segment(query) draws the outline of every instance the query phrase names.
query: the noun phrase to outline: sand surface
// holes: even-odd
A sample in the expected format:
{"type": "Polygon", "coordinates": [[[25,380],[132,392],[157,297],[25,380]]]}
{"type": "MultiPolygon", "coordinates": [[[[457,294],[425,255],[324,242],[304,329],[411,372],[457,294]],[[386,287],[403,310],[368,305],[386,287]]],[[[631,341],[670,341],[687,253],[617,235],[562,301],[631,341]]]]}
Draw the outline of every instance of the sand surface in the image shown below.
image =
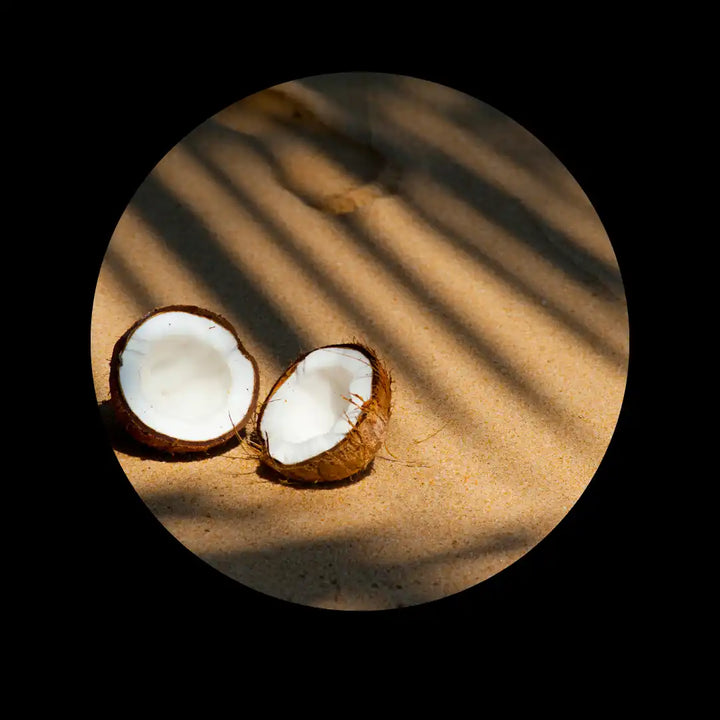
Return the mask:
{"type": "Polygon", "coordinates": [[[323,76],[281,85],[240,101],[203,123],[164,157],[136,193],[113,234],[99,276],[92,320],[92,363],[97,396],[117,458],[134,489],[170,533],[202,560],[240,583],[283,600],[322,608],[369,610],[420,604],[462,591],[501,571],[544,539],[585,491],[606,451],[620,411],[627,376],[628,322],[623,285],[610,241],[586,194],[549,150],[514,121],[480,101],[437,84],[392,75],[354,74],[323,76]],[[291,487],[247,457],[241,445],[190,460],[162,457],[127,438],[109,410],[109,363],[115,341],[138,318],[155,307],[192,303],[221,314],[231,321],[260,366],[260,398],[298,353],[322,345],[359,339],[375,348],[393,373],[393,413],[386,445],[366,474],[355,482],[329,487],[291,487]]]}

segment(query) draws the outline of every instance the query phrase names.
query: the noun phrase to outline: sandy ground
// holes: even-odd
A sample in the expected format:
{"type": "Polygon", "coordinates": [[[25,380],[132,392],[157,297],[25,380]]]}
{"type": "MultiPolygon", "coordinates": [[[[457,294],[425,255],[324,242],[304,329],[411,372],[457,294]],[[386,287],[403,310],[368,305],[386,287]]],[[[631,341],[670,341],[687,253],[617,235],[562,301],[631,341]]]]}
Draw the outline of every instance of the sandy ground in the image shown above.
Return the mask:
{"type": "Polygon", "coordinates": [[[138,494],[170,533],[202,560],[240,583],[283,600],[322,608],[372,610],[425,603],[464,590],[503,570],[543,539],[586,490],[606,450],[619,415],[627,375],[628,317],[619,269],[607,234],[582,189],[546,147],[508,117],[477,100],[440,85],[394,75],[325,75],[282,85],[238,102],[199,126],[161,161],[137,192],[114,232],[99,276],[92,320],[92,363],[97,396],[119,463],[138,494]],[[393,414],[386,447],[357,482],[330,487],[290,487],[246,457],[241,445],[193,459],[164,458],[132,442],[117,426],[108,405],[109,362],[115,340],[143,313],[165,304],[195,304],[227,316],[259,363],[261,398],[300,351],[357,338],[374,347],[394,374],[393,414]]]}

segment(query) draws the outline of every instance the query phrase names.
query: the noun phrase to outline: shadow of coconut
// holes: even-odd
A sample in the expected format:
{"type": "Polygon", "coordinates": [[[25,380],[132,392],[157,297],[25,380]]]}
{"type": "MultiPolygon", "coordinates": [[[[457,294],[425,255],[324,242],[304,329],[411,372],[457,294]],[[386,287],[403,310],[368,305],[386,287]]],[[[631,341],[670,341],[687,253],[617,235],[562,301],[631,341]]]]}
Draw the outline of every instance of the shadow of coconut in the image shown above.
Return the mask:
{"type": "Polygon", "coordinates": [[[256,471],[256,475],[260,478],[268,481],[298,490],[329,490],[336,489],[353,485],[368,477],[372,474],[374,461],[373,459],[366,468],[344,479],[333,481],[325,481],[311,482],[294,480],[286,477],[264,464],[260,463],[256,471]]]}
{"type": "MultiPolygon", "coordinates": [[[[118,420],[109,400],[105,400],[98,405],[101,420],[106,430],[112,448],[116,451],[132,457],[163,462],[197,462],[221,455],[234,448],[238,447],[240,443],[237,437],[231,438],[226,442],[216,447],[206,451],[176,453],[164,452],[142,444],[136,440],[129,434],[118,420]]],[[[245,436],[244,428],[239,434],[242,440],[245,436]]]]}
{"type": "MultiPolygon", "coordinates": [[[[241,442],[235,437],[215,448],[205,451],[180,453],[174,454],[146,446],[136,440],[129,434],[118,420],[109,399],[98,404],[99,413],[113,450],[129,456],[147,460],[173,463],[196,462],[223,455],[229,451],[241,447],[241,442]]],[[[368,477],[373,471],[374,460],[363,470],[347,478],[335,481],[315,482],[298,481],[286,477],[258,461],[258,465],[254,472],[260,479],[301,490],[328,490],[352,485],[368,477]]],[[[240,440],[244,441],[247,434],[245,428],[239,432],[240,440]]]]}

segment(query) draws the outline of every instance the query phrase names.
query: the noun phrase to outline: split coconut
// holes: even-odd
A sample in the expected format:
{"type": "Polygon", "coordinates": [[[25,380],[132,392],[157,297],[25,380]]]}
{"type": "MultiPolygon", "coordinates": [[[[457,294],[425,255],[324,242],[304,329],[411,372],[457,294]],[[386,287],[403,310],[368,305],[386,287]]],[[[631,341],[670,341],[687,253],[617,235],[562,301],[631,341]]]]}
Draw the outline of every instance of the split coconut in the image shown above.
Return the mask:
{"type": "Polygon", "coordinates": [[[343,480],[365,469],[373,459],[384,442],[391,413],[391,381],[389,373],[372,349],[357,342],[320,347],[299,357],[276,382],[260,409],[254,431],[248,440],[261,461],[288,479],[313,483],[343,480]]]}
{"type": "MultiPolygon", "coordinates": [[[[206,451],[219,447],[239,434],[256,410],[259,382],[257,363],[243,345],[231,324],[219,314],[194,306],[174,305],[153,310],[131,326],[115,344],[110,365],[110,391],[113,410],[128,433],[145,445],[173,454],[206,451]]],[[[260,408],[248,443],[259,460],[288,479],[307,482],[343,481],[368,467],[385,440],[391,409],[391,381],[389,373],[372,349],[356,342],[319,347],[298,357],[277,380],[260,408]]]]}
{"type": "Polygon", "coordinates": [[[257,363],[244,347],[232,325],[223,317],[208,310],[188,305],[172,305],[153,310],[131,326],[115,344],[110,367],[110,384],[111,402],[117,416],[130,435],[143,444],[171,453],[207,451],[228,442],[243,429],[256,408],[259,384],[257,363]]]}

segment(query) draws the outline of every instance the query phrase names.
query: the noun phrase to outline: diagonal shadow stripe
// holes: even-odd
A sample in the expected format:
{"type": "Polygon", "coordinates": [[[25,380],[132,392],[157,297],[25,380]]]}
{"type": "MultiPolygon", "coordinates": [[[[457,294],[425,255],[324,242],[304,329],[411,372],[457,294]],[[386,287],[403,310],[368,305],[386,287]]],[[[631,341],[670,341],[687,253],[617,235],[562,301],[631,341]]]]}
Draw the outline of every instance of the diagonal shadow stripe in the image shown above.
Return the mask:
{"type": "MultiPolygon", "coordinates": [[[[387,607],[420,604],[442,596],[437,580],[439,576],[457,568],[475,567],[479,577],[467,580],[466,588],[484,579],[484,566],[495,557],[508,554],[516,556],[527,553],[539,540],[523,526],[502,528],[492,534],[480,533],[463,547],[436,550],[417,557],[411,556],[395,562],[379,558],[367,545],[368,536],[362,533],[313,539],[298,539],[260,548],[239,548],[203,553],[200,557],[206,563],[241,582],[276,596],[311,605],[324,603],[334,596],[338,602],[350,606],[370,598],[379,605],[387,607]]],[[[377,534],[379,529],[373,528],[372,533],[377,534]]]]}
{"type": "MultiPolygon", "coordinates": [[[[368,232],[363,227],[362,220],[352,214],[326,219],[347,230],[346,235],[359,247],[374,256],[385,269],[392,274],[395,280],[413,294],[421,303],[430,308],[442,319],[450,332],[463,341],[466,349],[492,371],[504,385],[518,396],[532,403],[533,409],[551,422],[560,423],[564,418],[564,413],[551,398],[544,394],[525,379],[510,358],[500,353],[481,337],[469,329],[451,308],[429,290],[412,277],[397,259],[368,232]]],[[[205,157],[197,136],[187,139],[196,157],[225,186],[229,188],[246,208],[250,206],[256,220],[269,227],[271,221],[255,203],[245,194],[240,199],[240,191],[223,171],[205,157]]],[[[293,253],[293,257],[307,268],[313,279],[327,287],[330,280],[320,271],[304,262],[304,255],[293,240],[275,224],[273,234],[277,238],[284,238],[283,245],[293,253]]],[[[270,149],[256,137],[234,131],[230,134],[237,142],[241,139],[274,169],[277,165],[277,161],[270,149]]],[[[227,135],[227,131],[210,122],[203,130],[207,136],[218,133],[223,137],[227,135]]],[[[344,296],[338,292],[332,296],[335,301],[344,296]]]]}
{"type": "MultiPolygon", "coordinates": [[[[493,105],[466,92],[446,85],[441,85],[445,90],[449,89],[472,102],[451,102],[442,108],[444,116],[456,126],[474,135],[481,142],[488,144],[498,153],[517,165],[524,167],[527,172],[561,196],[566,192],[566,188],[546,162],[546,151],[557,157],[530,129],[493,105]],[[519,127],[525,136],[518,139],[519,127]]],[[[437,113],[437,106],[423,93],[421,85],[416,82],[408,83],[406,79],[391,75],[379,74],[373,80],[373,85],[378,88],[384,88],[392,92],[401,93],[422,108],[426,108],[428,112],[437,113]]],[[[424,81],[434,85],[439,83],[432,81],[424,81]]]]}
{"type": "Polygon", "coordinates": [[[285,366],[299,354],[307,339],[279,313],[265,291],[227,254],[210,231],[192,211],[179,203],[155,174],[150,174],[130,203],[162,238],[187,270],[204,283],[228,310],[240,318],[251,334],[281,366],[285,366]]]}
{"type": "Polygon", "coordinates": [[[373,234],[367,231],[363,225],[362,217],[350,214],[333,220],[347,229],[348,234],[357,245],[370,253],[394,276],[397,281],[440,318],[450,334],[461,340],[466,350],[492,372],[503,385],[519,396],[532,403],[535,410],[541,412],[546,419],[555,420],[560,419],[564,414],[552,399],[526,380],[510,358],[501,353],[482,337],[467,326],[455,311],[430,290],[415,279],[408,272],[389,250],[383,246],[373,234]]]}
{"type": "MultiPolygon", "coordinates": [[[[253,199],[236,185],[226,173],[206,157],[197,135],[186,138],[186,148],[206,169],[211,176],[226,189],[254,220],[267,229],[270,239],[290,257],[300,269],[326,293],[342,312],[370,338],[374,339],[391,353],[393,364],[415,383],[427,387],[433,397],[443,398],[442,405],[453,404],[453,410],[468,428],[477,424],[478,418],[448,397],[445,389],[420,367],[389,333],[376,326],[371,326],[359,308],[362,304],[344,292],[340,283],[324,272],[320,266],[304,252],[295,239],[253,199]]],[[[259,144],[254,138],[248,138],[249,145],[257,150],[259,144]]],[[[264,158],[266,152],[258,150],[264,158]]],[[[438,417],[443,420],[444,415],[440,413],[438,417]]],[[[432,410],[438,414],[439,407],[432,410]]]]}
{"type": "Polygon", "coordinates": [[[434,230],[440,238],[452,243],[467,255],[483,264],[487,270],[517,293],[534,304],[543,306],[543,310],[571,331],[599,355],[610,361],[617,367],[623,367],[627,362],[627,354],[614,348],[607,340],[577,319],[564,309],[546,298],[515,274],[510,271],[498,260],[489,255],[467,236],[456,231],[436,216],[429,213],[417,202],[405,196],[399,196],[399,201],[405,205],[408,211],[434,230]]]}
{"type": "MultiPolygon", "coordinates": [[[[574,281],[594,290],[606,300],[621,301],[625,293],[619,270],[613,265],[597,257],[574,241],[569,234],[545,220],[516,197],[504,190],[499,189],[441,149],[433,145],[410,125],[399,125],[382,103],[377,95],[373,110],[376,128],[386,127],[408,139],[407,143],[392,145],[393,159],[406,168],[420,165],[440,184],[444,184],[448,191],[480,212],[489,220],[511,234],[532,250],[541,254],[574,281]]],[[[391,76],[373,76],[368,81],[368,91],[377,90],[376,83],[384,83],[384,93],[394,93],[402,98],[403,90],[391,76]]],[[[316,83],[312,89],[321,93],[328,102],[337,104],[337,100],[323,83],[316,83]]],[[[316,142],[315,136],[307,135],[306,140],[311,143],[316,142]]]]}
{"type": "Polygon", "coordinates": [[[141,283],[132,270],[124,260],[117,252],[115,248],[111,243],[105,255],[103,262],[106,266],[114,279],[123,286],[126,295],[133,300],[140,311],[145,312],[149,309],[157,306],[158,300],[149,290],[145,285],[141,283]]]}
{"type": "MultiPolygon", "coordinates": [[[[545,310],[575,334],[597,353],[620,368],[627,362],[626,354],[615,349],[603,338],[564,310],[541,295],[516,275],[505,268],[501,262],[487,254],[480,246],[469,237],[456,231],[439,218],[405,195],[400,194],[395,196],[411,213],[434,229],[441,238],[451,243],[478,262],[522,296],[539,305],[543,304],[545,310]]],[[[282,170],[277,159],[261,140],[253,135],[236,130],[231,130],[210,120],[197,132],[206,138],[214,137],[224,142],[233,142],[249,147],[265,161],[283,186],[282,170]]],[[[339,216],[338,220],[354,230],[348,235],[356,241],[361,240],[366,249],[373,250],[376,257],[388,267],[393,266],[399,280],[410,281],[407,273],[387,252],[382,250],[368,233],[363,232],[352,215],[339,216]]],[[[438,305],[438,299],[424,298],[434,306],[438,305]]],[[[496,364],[507,366],[507,361],[496,358],[496,364]]],[[[460,322],[461,332],[466,332],[467,328],[460,322]]],[[[419,288],[418,284],[414,283],[413,291],[419,288]]],[[[424,288],[420,288],[421,293],[428,293],[424,288]]],[[[475,337],[478,342],[483,342],[475,337]]]]}

